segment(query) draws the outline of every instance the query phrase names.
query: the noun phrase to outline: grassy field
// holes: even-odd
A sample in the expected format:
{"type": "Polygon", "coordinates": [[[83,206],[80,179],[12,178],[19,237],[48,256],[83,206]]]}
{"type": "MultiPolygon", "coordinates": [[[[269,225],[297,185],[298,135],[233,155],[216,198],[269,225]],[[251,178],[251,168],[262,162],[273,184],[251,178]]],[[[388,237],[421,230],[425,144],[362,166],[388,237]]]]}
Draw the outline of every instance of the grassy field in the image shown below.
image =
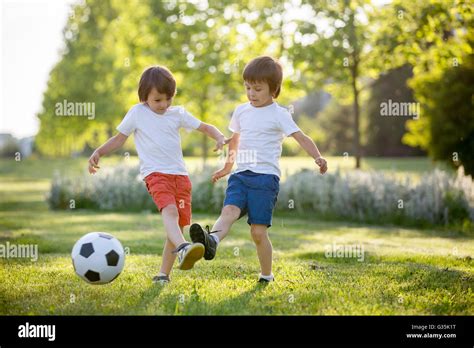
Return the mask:
{"type": "MultiPolygon", "coordinates": [[[[26,259],[0,259],[0,314],[132,314],[158,315],[251,314],[324,315],[407,314],[474,315],[474,270],[473,266],[474,238],[447,230],[409,229],[338,222],[328,222],[277,216],[270,231],[274,249],[274,271],[277,281],[264,287],[255,281],[259,270],[256,252],[245,221],[238,221],[227,239],[222,242],[215,261],[200,261],[192,271],[173,270],[171,283],[165,286],[152,285],[151,278],[158,271],[164,232],[159,214],[146,213],[121,214],[87,211],[49,211],[43,197],[49,188],[49,180],[54,172],[80,172],[84,170],[84,160],[73,159],[64,161],[0,161],[0,244],[38,244],[39,258],[36,262],[26,259]],[[76,240],[89,231],[105,231],[114,234],[130,251],[124,271],[112,284],[100,286],[88,285],[74,274],[69,254],[76,240]],[[363,259],[326,257],[325,249],[334,245],[357,245],[364,248],[363,259]]],[[[392,167],[404,175],[419,175],[435,166],[427,160],[367,160],[363,167],[390,171],[392,167]]],[[[193,220],[212,225],[216,215],[194,214],[193,220]]],[[[297,159],[285,160],[283,167],[293,170],[305,160],[297,159]]],[[[121,158],[112,158],[104,160],[104,166],[115,164],[121,158]]],[[[191,159],[188,166],[200,166],[198,159],[191,159]]]]}

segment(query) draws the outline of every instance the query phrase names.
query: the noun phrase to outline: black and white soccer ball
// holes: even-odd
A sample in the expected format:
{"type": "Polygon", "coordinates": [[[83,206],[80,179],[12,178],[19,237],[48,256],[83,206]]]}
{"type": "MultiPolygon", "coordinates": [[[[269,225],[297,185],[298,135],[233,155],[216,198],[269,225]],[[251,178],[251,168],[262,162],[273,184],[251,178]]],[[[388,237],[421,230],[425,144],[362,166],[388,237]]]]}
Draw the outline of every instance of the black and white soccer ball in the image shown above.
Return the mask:
{"type": "Polygon", "coordinates": [[[72,261],[74,269],[77,275],[89,283],[94,284],[106,284],[116,279],[123,269],[125,260],[125,253],[120,241],[110,234],[102,232],[92,232],[85,235],[77,241],[72,250],[72,261]]]}

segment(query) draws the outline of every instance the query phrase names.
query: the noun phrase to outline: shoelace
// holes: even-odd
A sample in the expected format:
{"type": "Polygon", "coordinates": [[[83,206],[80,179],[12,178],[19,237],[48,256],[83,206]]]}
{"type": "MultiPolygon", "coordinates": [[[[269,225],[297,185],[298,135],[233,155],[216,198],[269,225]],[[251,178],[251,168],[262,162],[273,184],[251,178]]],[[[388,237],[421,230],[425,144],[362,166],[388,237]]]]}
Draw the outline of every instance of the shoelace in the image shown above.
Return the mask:
{"type": "Polygon", "coordinates": [[[176,254],[184,248],[189,245],[191,245],[191,243],[182,243],[181,245],[176,248],[176,249],[172,251],[172,254],[176,254]]]}
{"type": "Polygon", "coordinates": [[[218,232],[219,232],[222,230],[210,231],[209,225],[206,225],[205,230],[206,228],[207,233],[210,234],[218,232]]]}
{"type": "MultiPolygon", "coordinates": [[[[174,250],[173,249],[172,254],[175,254],[180,253],[178,252],[187,246],[192,244],[190,243],[183,243],[174,250]]],[[[207,233],[210,234],[218,232],[219,232],[222,230],[210,231],[209,225],[206,225],[205,230],[206,228],[207,233]]]]}

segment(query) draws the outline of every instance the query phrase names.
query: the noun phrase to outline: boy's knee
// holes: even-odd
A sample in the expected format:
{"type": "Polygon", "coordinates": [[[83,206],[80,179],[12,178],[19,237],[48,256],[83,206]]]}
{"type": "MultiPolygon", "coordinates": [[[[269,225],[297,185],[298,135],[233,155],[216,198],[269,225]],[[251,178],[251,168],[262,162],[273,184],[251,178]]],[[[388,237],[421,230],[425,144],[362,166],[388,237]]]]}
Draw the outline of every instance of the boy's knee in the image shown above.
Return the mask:
{"type": "Polygon", "coordinates": [[[173,217],[178,217],[179,215],[177,208],[175,205],[169,204],[171,205],[168,205],[162,209],[161,213],[168,216],[173,217]]]}
{"type": "Polygon", "coordinates": [[[222,217],[229,220],[236,220],[239,218],[241,210],[236,206],[231,205],[227,205],[223,207],[221,214],[222,217]]]}
{"type": "Polygon", "coordinates": [[[256,244],[260,244],[261,242],[267,238],[267,231],[266,229],[258,228],[251,227],[251,234],[252,238],[256,244]]]}

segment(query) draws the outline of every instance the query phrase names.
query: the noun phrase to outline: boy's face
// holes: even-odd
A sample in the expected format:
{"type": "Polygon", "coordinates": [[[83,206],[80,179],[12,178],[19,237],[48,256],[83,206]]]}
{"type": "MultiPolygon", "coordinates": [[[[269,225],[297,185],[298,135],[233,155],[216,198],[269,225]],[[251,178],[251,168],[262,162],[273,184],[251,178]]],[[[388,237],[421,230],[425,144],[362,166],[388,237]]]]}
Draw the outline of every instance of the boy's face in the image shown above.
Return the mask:
{"type": "Polygon", "coordinates": [[[270,91],[270,88],[267,82],[249,82],[245,81],[244,83],[247,93],[247,97],[253,107],[261,107],[269,105],[273,102],[273,97],[270,91]]]}
{"type": "Polygon", "coordinates": [[[159,114],[164,114],[170,106],[173,98],[169,98],[166,94],[159,93],[154,87],[150,92],[146,101],[146,102],[152,111],[159,114]]]}

